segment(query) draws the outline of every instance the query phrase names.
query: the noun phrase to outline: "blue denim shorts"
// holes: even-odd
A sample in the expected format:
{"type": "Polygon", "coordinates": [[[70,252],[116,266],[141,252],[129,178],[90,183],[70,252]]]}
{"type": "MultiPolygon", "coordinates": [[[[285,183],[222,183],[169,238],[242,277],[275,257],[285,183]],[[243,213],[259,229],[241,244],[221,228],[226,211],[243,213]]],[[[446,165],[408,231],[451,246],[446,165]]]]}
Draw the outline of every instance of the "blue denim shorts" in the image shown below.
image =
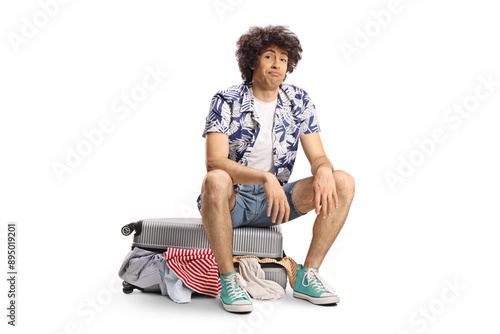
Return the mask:
{"type": "MultiPolygon", "coordinates": [[[[264,192],[262,184],[252,184],[248,185],[243,185],[239,192],[236,192],[236,203],[231,212],[233,227],[251,226],[252,227],[267,227],[276,225],[279,217],[279,212],[276,219],[276,223],[272,223],[273,210],[268,218],[267,215],[267,208],[268,202],[267,197],[264,192]]],[[[283,185],[283,189],[287,197],[290,208],[289,221],[290,221],[303,215],[297,211],[292,198],[292,190],[298,181],[296,181],[283,185]]],[[[285,217],[283,217],[282,223],[285,223],[285,217]]]]}

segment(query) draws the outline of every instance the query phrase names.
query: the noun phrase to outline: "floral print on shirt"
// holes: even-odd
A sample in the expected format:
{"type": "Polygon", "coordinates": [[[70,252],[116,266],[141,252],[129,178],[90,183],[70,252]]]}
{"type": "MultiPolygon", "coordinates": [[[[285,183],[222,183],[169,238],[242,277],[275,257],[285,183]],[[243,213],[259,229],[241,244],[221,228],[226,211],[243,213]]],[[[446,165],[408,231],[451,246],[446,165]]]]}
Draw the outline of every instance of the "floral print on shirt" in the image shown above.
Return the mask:
{"type": "MultiPolygon", "coordinates": [[[[212,99],[204,130],[202,135],[205,139],[207,132],[217,132],[227,134],[229,138],[229,153],[228,158],[246,166],[254,144],[260,130],[258,117],[255,112],[252,86],[252,82],[243,82],[242,84],[232,86],[227,89],[217,92],[212,99]]],[[[316,132],[320,132],[315,106],[307,93],[302,89],[294,85],[282,83],[279,88],[272,138],[273,144],[275,174],[278,180],[282,185],[287,183],[291,175],[296,157],[300,135],[316,132]]],[[[242,185],[234,183],[235,191],[239,191],[242,185]]],[[[197,201],[199,210],[201,210],[201,194],[197,201]]]]}

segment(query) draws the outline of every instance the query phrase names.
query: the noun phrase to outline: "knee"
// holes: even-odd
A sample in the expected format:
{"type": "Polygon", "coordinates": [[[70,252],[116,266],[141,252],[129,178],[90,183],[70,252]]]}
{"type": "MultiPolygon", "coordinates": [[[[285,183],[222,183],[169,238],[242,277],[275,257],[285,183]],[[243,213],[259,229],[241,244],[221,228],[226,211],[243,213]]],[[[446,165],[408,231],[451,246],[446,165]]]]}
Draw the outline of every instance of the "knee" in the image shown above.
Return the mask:
{"type": "Polygon", "coordinates": [[[222,170],[214,170],[208,172],[205,177],[203,181],[202,189],[201,193],[202,199],[214,199],[216,200],[227,197],[229,192],[232,188],[233,183],[231,178],[228,173],[222,170]]]}
{"type": "Polygon", "coordinates": [[[355,190],[355,182],[353,177],[349,174],[341,170],[337,170],[333,172],[336,185],[337,192],[339,196],[352,200],[354,196],[355,190]]]}

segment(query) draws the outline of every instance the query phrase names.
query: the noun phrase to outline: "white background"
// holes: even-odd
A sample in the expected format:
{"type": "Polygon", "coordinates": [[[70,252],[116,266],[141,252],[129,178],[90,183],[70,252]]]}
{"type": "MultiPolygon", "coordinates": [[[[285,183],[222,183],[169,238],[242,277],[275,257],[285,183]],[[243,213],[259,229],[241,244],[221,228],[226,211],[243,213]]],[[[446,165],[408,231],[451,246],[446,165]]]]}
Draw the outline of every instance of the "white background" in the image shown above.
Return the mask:
{"type": "MultiPolygon", "coordinates": [[[[6,326],[7,282],[0,284],[2,330],[43,333],[91,333],[155,331],[221,333],[268,333],[315,330],[339,333],[498,333],[499,264],[498,161],[500,89],[497,85],[461,123],[445,121],[447,110],[472,99],[482,76],[500,82],[500,56],[498,8],[489,0],[459,1],[402,0],[386,26],[378,26],[372,13],[388,9],[390,1],[219,1],[70,1],[52,8],[52,16],[44,15],[41,3],[33,0],[0,4],[1,35],[0,98],[0,210],[2,253],[6,254],[6,226],[9,221],[18,223],[18,328],[6,326]],[[147,217],[198,217],[195,201],[205,172],[203,129],[211,98],[217,90],[242,82],[234,55],[236,39],[253,25],[284,24],[299,36],[304,52],[296,70],[285,80],[307,90],[317,107],[325,149],[335,168],[347,171],[356,179],[356,194],[347,222],[320,270],[342,299],[337,307],[319,307],[292,297],[290,287],[282,301],[257,303],[252,315],[236,315],[225,312],[217,299],[196,297],[190,304],[178,305],[166,297],[136,292],[128,296],[119,291],[118,267],[130,248],[132,238],[120,235],[122,225],[147,217]],[[64,165],[69,151],[87,139],[82,132],[97,128],[103,119],[110,119],[114,126],[79,164],[59,180],[53,168],[54,161],[64,165]],[[169,74],[122,120],[112,104],[141,85],[149,67],[169,74]],[[436,128],[443,129],[446,139],[425,156],[414,141],[429,139],[436,128]],[[398,172],[401,158],[419,163],[391,189],[385,175],[398,172]],[[348,59],[341,49],[342,42],[355,46],[362,46],[348,59]],[[368,45],[362,45],[359,30],[371,29],[368,45]],[[23,31],[29,37],[16,47],[12,36],[23,38],[23,31]],[[26,25],[35,22],[40,26],[30,33],[26,25]],[[215,4],[230,6],[217,11],[215,4]],[[460,286],[451,291],[448,284],[460,286]]],[[[314,217],[314,213],[283,226],[286,253],[301,264],[307,251],[314,217]]],[[[309,176],[310,167],[300,151],[291,181],[309,176]]],[[[2,266],[7,277],[6,255],[1,256],[2,266]]]]}

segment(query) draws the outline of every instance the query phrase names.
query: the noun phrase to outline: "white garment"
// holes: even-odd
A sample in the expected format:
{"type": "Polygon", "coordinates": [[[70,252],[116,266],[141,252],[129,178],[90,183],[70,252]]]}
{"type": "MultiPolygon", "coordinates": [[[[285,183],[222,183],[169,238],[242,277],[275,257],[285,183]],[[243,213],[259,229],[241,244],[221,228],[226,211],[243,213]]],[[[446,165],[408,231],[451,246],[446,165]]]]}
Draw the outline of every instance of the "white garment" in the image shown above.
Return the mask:
{"type": "Polygon", "coordinates": [[[259,120],[260,130],[249,157],[247,166],[253,168],[272,173],[274,173],[274,158],[272,140],[272,136],[274,124],[274,117],[277,103],[277,99],[271,102],[264,102],[254,97],[254,102],[255,112],[259,120]]]}
{"type": "Polygon", "coordinates": [[[272,300],[282,298],[285,294],[284,289],[276,282],[265,279],[265,274],[256,258],[244,258],[239,260],[239,272],[245,281],[246,285],[245,289],[254,299],[263,300],[272,300]]]}
{"type": "Polygon", "coordinates": [[[191,295],[193,291],[185,285],[181,279],[176,275],[174,271],[170,269],[164,260],[160,269],[160,273],[162,277],[162,281],[159,283],[161,292],[165,296],[169,296],[174,302],[179,303],[189,303],[191,300],[191,295]]]}

